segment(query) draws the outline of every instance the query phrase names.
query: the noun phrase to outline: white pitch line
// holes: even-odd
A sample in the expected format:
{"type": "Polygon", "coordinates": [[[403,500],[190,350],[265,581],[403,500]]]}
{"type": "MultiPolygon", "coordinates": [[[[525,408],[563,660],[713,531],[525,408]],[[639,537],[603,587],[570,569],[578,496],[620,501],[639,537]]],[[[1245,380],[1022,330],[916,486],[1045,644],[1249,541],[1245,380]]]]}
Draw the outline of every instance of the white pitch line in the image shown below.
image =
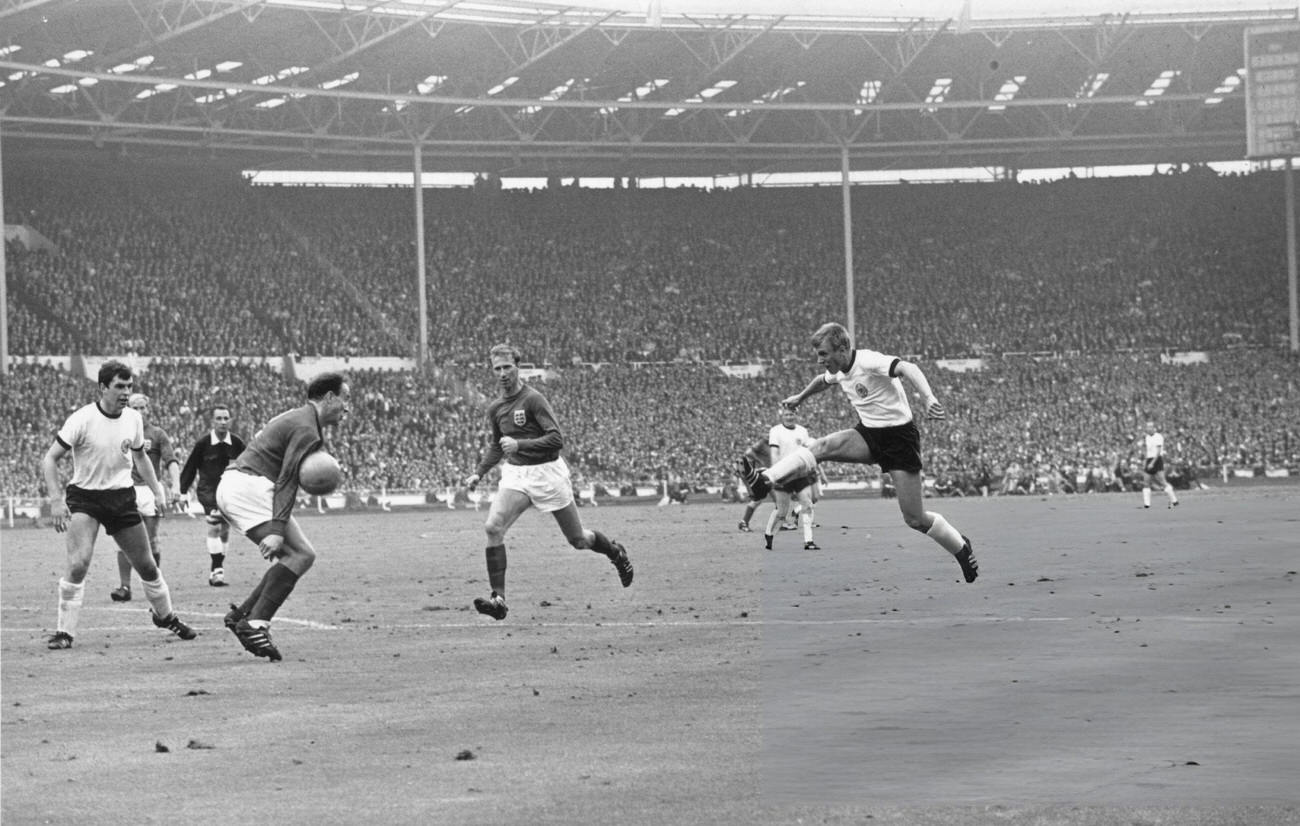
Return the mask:
{"type": "MultiPolygon", "coordinates": [[[[748,627],[779,626],[808,627],[857,626],[943,626],[948,627],[976,624],[1058,623],[1085,621],[1107,623],[1108,619],[1090,615],[1086,617],[1033,617],[1015,616],[895,618],[798,619],[662,620],[640,621],[553,621],[525,622],[499,626],[495,623],[473,620],[461,622],[377,624],[383,630],[425,630],[504,627],[520,629],[533,628],[621,628],[748,627]]],[[[1242,619],[1232,617],[1158,616],[1117,617],[1122,622],[1141,620],[1150,621],[1169,621],[1193,624],[1229,623],[1239,624],[1242,619]]],[[[346,626],[289,617],[277,616],[274,622],[298,626],[310,630],[333,631],[344,630],[346,626]]],[[[43,628],[4,624],[0,632],[35,632],[43,628]]],[[[118,607],[96,607],[89,610],[126,613],[134,609],[118,607]]],[[[224,618],[224,614],[193,612],[185,616],[224,618]]],[[[130,630],[139,626],[99,627],[95,630],[130,630]]],[[[4,610],[34,612],[38,609],[10,607],[4,610]]],[[[372,620],[354,625],[363,626],[377,625],[372,620]]]]}
{"type": "MultiPolygon", "coordinates": [[[[281,623],[295,625],[317,630],[339,630],[340,626],[308,620],[289,617],[276,616],[275,621],[281,623]]],[[[91,612],[108,612],[124,614],[141,612],[148,609],[119,606],[82,606],[82,613],[91,612]]],[[[185,620],[194,617],[202,617],[224,619],[224,613],[185,611],[180,612],[185,620]]],[[[20,607],[4,607],[4,611],[20,611],[26,613],[39,613],[47,609],[42,608],[20,607]]],[[[97,626],[95,630],[128,630],[136,626],[120,627],[105,627],[97,626]]],[[[0,631],[12,630],[7,623],[0,631]]],[[[40,627],[30,630],[42,630],[40,627]]]]}

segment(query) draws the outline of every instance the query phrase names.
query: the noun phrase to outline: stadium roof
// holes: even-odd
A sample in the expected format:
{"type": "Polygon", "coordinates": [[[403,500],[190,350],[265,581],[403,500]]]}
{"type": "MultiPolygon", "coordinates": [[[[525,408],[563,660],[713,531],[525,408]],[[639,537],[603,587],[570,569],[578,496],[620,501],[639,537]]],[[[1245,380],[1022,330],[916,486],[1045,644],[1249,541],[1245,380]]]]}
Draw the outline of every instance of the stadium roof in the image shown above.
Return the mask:
{"type": "Polygon", "coordinates": [[[1001,0],[892,2],[779,2],[775,0],[581,0],[574,4],[512,0],[0,0],[0,130],[5,152],[48,146],[108,147],[139,155],[195,154],[233,159],[247,167],[411,170],[416,142],[425,171],[475,171],[515,176],[611,176],[718,175],[839,169],[845,161],[855,170],[971,167],[1024,168],[1239,160],[1246,152],[1243,52],[1246,27],[1296,23],[1295,3],[1144,4],[1077,0],[1033,8],[1001,0]]]}

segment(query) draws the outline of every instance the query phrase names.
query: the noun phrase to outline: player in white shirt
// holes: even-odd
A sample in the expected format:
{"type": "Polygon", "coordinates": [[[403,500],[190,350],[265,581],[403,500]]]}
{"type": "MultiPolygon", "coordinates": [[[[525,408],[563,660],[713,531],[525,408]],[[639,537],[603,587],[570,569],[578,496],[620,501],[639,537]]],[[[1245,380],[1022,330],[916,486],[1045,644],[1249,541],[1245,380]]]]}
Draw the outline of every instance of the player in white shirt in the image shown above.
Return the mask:
{"type": "Polygon", "coordinates": [[[46,645],[52,650],[71,649],[76,632],[88,571],[100,526],[124,552],[141,578],[154,625],[168,630],[185,640],[193,639],[197,633],[178,618],[173,609],[170,592],[154,560],[148,535],[138,508],[132,477],[133,465],[160,503],[168,501],[145,451],[144,425],[139,412],[126,406],[134,385],[132,370],[122,362],[108,361],[98,371],[100,399],[71,413],[42,460],[42,468],[51,502],[51,516],[56,532],[67,533],[67,565],[58,587],[57,629],[46,645]],[[74,470],[71,479],[61,495],[58,461],[70,453],[74,470]]]}
{"type": "Polygon", "coordinates": [[[945,419],[946,413],[919,367],[912,363],[868,349],[855,350],[846,329],[838,323],[826,323],[813,334],[811,341],[819,363],[827,372],[814,378],[800,393],[783,400],[782,404],[793,409],[811,396],[839,385],[854,407],[860,419],[856,426],[814,440],[810,446],[797,448],[762,472],[742,458],[742,476],[752,497],[763,497],[775,484],[814,472],[820,462],[829,461],[877,465],[893,479],[900,510],[908,526],[929,536],[956,559],[968,584],[978,578],[978,565],[969,539],[956,530],[942,515],[924,509],[919,434],[900,378],[905,378],[921,395],[928,418],[945,419]]]}
{"type": "Polygon", "coordinates": [[[1179,504],[1174,488],[1165,478],[1163,457],[1164,449],[1164,437],[1157,430],[1154,422],[1148,421],[1146,425],[1146,434],[1144,438],[1144,461],[1143,465],[1144,483],[1142,491],[1143,507],[1149,509],[1151,501],[1151,490],[1153,485],[1158,485],[1168,498],[1168,508],[1173,508],[1179,504]]]}
{"type": "MultiPolygon", "coordinates": [[[[803,532],[805,550],[819,550],[812,537],[813,521],[813,488],[818,478],[815,470],[810,473],[796,476],[774,486],[776,506],[767,519],[764,535],[766,548],[771,551],[777,526],[783,523],[791,509],[792,502],[798,501],[800,508],[797,518],[799,526],[803,532]]],[[[780,412],[780,423],[770,429],[768,439],[768,445],[772,461],[776,462],[793,453],[799,448],[811,445],[813,440],[806,428],[796,422],[796,415],[793,407],[782,405],[780,412]]]]}

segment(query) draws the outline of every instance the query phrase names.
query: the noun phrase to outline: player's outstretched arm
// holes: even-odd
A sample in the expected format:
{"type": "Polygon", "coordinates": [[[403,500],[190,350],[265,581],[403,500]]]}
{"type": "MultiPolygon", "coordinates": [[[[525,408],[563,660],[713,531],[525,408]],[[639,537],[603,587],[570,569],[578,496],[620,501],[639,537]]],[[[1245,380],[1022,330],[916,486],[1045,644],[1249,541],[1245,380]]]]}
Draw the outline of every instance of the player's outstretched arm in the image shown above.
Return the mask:
{"type": "Polygon", "coordinates": [[[804,401],[808,398],[819,393],[824,392],[832,386],[825,381],[823,376],[819,375],[812,379],[806,387],[798,394],[788,397],[781,402],[782,406],[792,409],[796,408],[804,401]]]}
{"type": "Polygon", "coordinates": [[[925,405],[926,417],[933,419],[946,419],[946,411],[933,392],[926,377],[919,367],[913,363],[905,361],[900,361],[896,368],[897,374],[907,380],[920,394],[925,405]]]}

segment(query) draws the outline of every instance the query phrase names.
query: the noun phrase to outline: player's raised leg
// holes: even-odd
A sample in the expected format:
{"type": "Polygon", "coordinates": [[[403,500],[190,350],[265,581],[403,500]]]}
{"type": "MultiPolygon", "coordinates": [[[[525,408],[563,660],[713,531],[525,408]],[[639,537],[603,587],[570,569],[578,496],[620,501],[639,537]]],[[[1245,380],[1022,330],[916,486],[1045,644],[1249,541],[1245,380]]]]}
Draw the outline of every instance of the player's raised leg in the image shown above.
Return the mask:
{"type": "Polygon", "coordinates": [[[580,549],[589,549],[606,556],[615,567],[623,587],[631,586],[634,575],[633,566],[623,545],[609,538],[601,532],[586,529],[582,526],[576,505],[571,504],[552,513],[572,547],[580,549]]]}
{"type": "Polygon", "coordinates": [[[810,446],[797,448],[765,470],[742,467],[742,476],[752,497],[764,498],[774,485],[795,477],[814,473],[818,464],[825,461],[864,464],[875,462],[870,449],[857,431],[850,429],[838,431],[815,440],[810,446]]]}

